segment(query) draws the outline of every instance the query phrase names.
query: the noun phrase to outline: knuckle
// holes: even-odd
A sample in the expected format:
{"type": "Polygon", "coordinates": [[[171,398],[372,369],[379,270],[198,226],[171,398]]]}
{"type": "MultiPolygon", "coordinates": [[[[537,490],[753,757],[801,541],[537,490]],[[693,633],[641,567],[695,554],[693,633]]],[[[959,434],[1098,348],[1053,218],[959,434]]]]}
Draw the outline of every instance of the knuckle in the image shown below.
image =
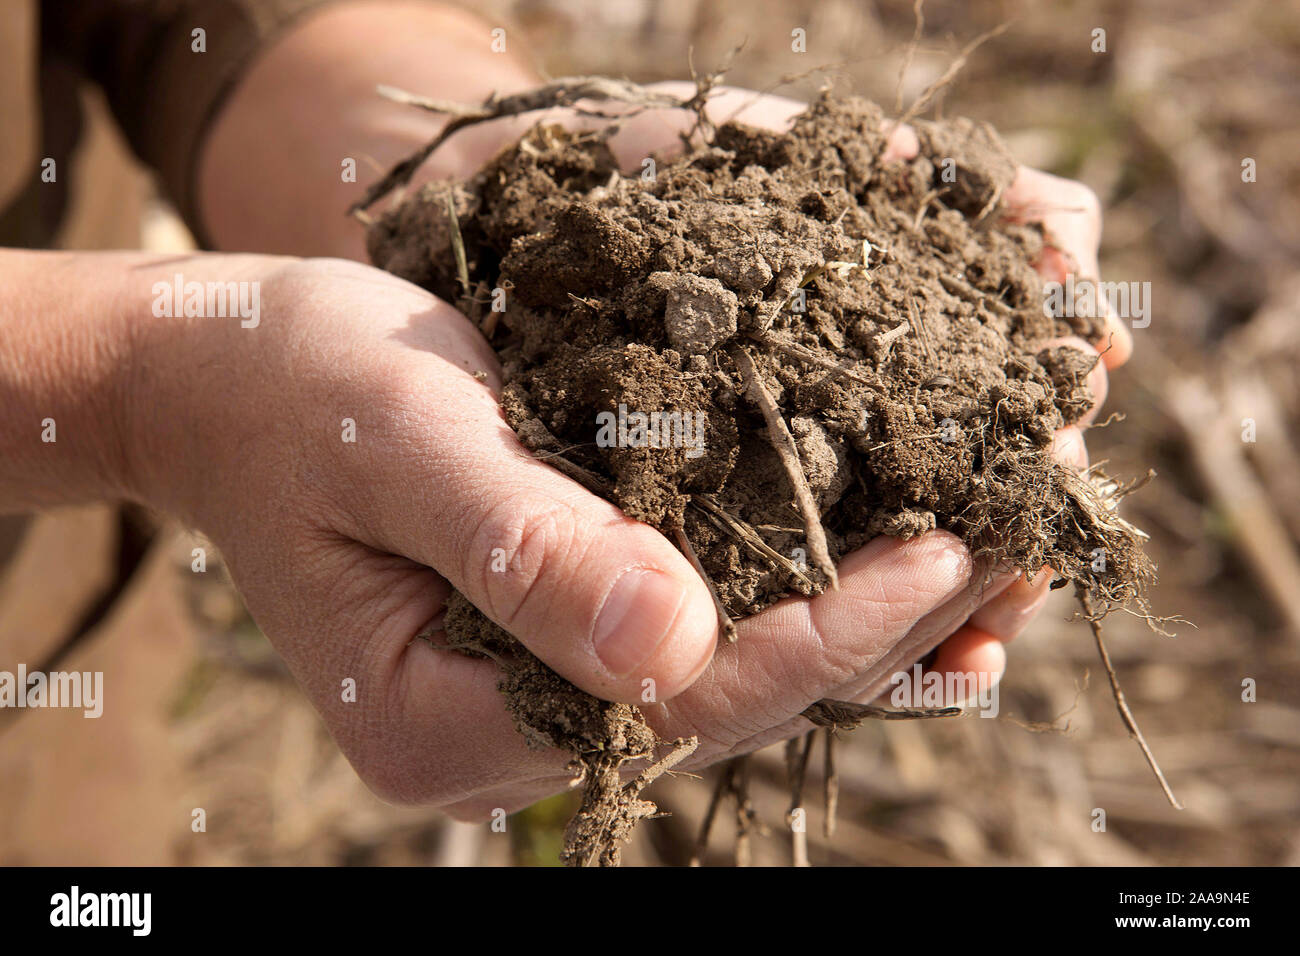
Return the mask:
{"type": "Polygon", "coordinates": [[[539,501],[526,490],[501,495],[484,513],[468,538],[470,546],[464,555],[463,580],[477,582],[487,606],[481,609],[507,630],[529,610],[548,599],[547,579],[557,577],[561,568],[572,560],[580,549],[579,523],[572,507],[561,501],[539,501]]]}

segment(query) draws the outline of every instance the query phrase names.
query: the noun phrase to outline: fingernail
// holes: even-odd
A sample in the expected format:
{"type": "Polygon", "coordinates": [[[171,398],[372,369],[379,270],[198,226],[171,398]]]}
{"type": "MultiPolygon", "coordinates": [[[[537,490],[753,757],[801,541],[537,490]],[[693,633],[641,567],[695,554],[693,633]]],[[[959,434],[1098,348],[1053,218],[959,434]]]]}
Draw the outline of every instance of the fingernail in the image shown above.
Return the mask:
{"type": "Polygon", "coordinates": [[[673,578],[658,571],[638,569],[624,573],[609,592],[597,617],[593,638],[597,655],[608,670],[618,677],[627,677],[648,660],[666,637],[686,596],[684,588],[673,578]]]}

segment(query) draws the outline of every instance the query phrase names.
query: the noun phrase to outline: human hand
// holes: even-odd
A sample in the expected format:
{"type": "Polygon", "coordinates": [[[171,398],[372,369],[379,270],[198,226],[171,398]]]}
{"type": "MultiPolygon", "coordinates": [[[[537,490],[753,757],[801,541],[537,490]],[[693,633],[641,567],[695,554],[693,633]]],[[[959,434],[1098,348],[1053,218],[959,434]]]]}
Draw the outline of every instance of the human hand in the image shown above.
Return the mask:
{"type": "MultiPolygon", "coordinates": [[[[523,456],[492,406],[491,421],[464,415],[459,439],[455,420],[442,419],[434,435],[448,437],[454,447],[476,432],[469,420],[493,434],[502,474],[541,468],[549,482],[536,487],[533,474],[488,485],[457,480],[476,466],[436,472],[440,487],[461,487],[446,498],[453,513],[467,507],[462,495],[490,495],[527,485],[529,495],[481,514],[508,553],[524,552],[521,570],[498,582],[482,575],[476,592],[471,558],[437,550],[433,539],[471,526],[419,522],[423,543],[381,540],[368,521],[355,514],[331,535],[338,550],[325,565],[327,570],[366,556],[363,601],[337,625],[356,634],[354,622],[371,620],[383,634],[367,642],[381,669],[365,676],[380,695],[350,714],[333,702],[338,686],[328,681],[312,694],[350,757],[373,787],[392,798],[455,805],[455,813],[473,815],[498,806],[517,807],[566,784],[562,755],[527,751],[503,715],[493,666],[406,644],[438,611],[448,583],[411,562],[441,569],[476,603],[559,672],[597,695],[636,701],[644,677],[655,679],[663,703],[646,709],[650,720],[663,735],[699,734],[704,741],[695,764],[751,749],[807,727],[797,713],[818,697],[870,698],[890,674],[944,640],[932,664],[935,669],[1000,675],[1006,663],[1002,643],[1023,629],[1042,604],[1049,574],[1029,583],[1006,575],[980,592],[971,587],[969,559],[955,538],[939,533],[911,542],[879,541],[843,562],[843,592],[789,601],[742,624],[740,650],[725,648],[706,671],[714,641],[711,608],[697,578],[665,540],[523,456]],[[637,556],[636,568],[654,567],[672,582],[662,597],[636,606],[661,609],[643,616],[647,645],[661,639],[645,661],[606,648],[623,677],[611,671],[595,648],[596,615],[616,575],[619,553],[637,556]],[[421,613],[401,616],[397,629],[375,618],[374,598],[404,596],[421,613]],[[605,527],[595,565],[573,557],[595,546],[581,535],[590,507],[602,513],[595,527],[605,527]],[[636,546],[613,545],[613,540],[642,532],[636,546]],[[673,698],[703,670],[705,674],[689,691],[673,698]],[[368,730],[350,730],[359,715],[368,730]],[[457,706],[446,707],[447,695],[458,695],[457,706]],[[493,596],[494,583],[509,593],[493,596]]],[[[462,332],[438,346],[445,363],[465,368],[467,355],[495,381],[493,359],[468,324],[443,304],[427,300],[432,325],[462,332]]],[[[636,160],[652,151],[647,141],[673,142],[676,121],[648,112],[628,121],[612,143],[617,153],[636,160]]],[[[1022,174],[1012,192],[1026,204],[1062,205],[1055,183],[1022,174]]],[[[395,526],[427,507],[407,493],[378,507],[395,526]]],[[[1074,426],[1057,437],[1061,455],[1079,465],[1086,461],[1081,434],[1074,426]]],[[[320,674],[321,647],[312,646],[296,671],[306,683],[320,674]]],[[[895,134],[890,153],[905,158],[916,151],[915,137],[904,126],[895,134]]],[[[334,571],[308,593],[347,595],[334,571]]],[[[1070,234],[1083,262],[1092,228],[1070,234]]],[[[1105,370],[1099,366],[1090,382],[1095,396],[1105,396],[1105,370]]],[[[373,463],[375,475],[411,469],[387,460],[373,463]]],[[[316,620],[307,629],[292,621],[283,632],[318,631],[332,623],[316,620]]],[[[323,614],[310,600],[296,621],[323,614]]],[[[256,586],[236,572],[254,607],[256,586]]],[[[356,645],[356,638],[325,642],[324,647],[356,645]]],[[[285,596],[273,593],[267,605],[280,605],[285,596]]]]}
{"type": "Polygon", "coordinates": [[[364,780],[385,798],[450,806],[462,816],[501,806],[513,809],[567,784],[566,753],[528,750],[504,709],[496,665],[414,640],[436,620],[453,585],[560,674],[601,697],[638,702],[644,678],[655,680],[662,704],[648,708],[649,719],[664,734],[698,734],[704,742],[697,763],[756,746],[797,729],[799,710],[823,696],[858,697],[955,629],[989,594],[972,585],[970,559],[957,540],[943,533],[908,542],[882,539],[844,560],[839,593],[789,600],[741,624],[740,643],[718,652],[715,614],[706,589],[687,561],[666,539],[531,457],[505,424],[492,391],[500,386],[495,358],[475,328],[449,305],[386,273],[345,261],[201,256],[164,265],[199,281],[258,281],[262,316],[255,329],[227,319],[146,320],[133,334],[119,445],[125,449],[120,484],[130,495],[180,516],[212,537],[252,612],[364,780]],[[620,581],[630,579],[646,586],[619,607],[620,581]],[[494,547],[511,556],[506,574],[489,571],[494,547]]]}
{"type": "MultiPolygon", "coordinates": [[[[941,531],[913,542],[878,540],[839,567],[845,590],[809,600],[797,598],[741,623],[738,646],[721,648],[712,665],[688,691],[669,702],[642,708],[662,737],[700,734],[703,743],[688,766],[707,763],[801,733],[810,725],[797,714],[819,696],[868,701],[883,688],[886,676],[908,666],[942,640],[929,668],[939,672],[978,673],[996,684],[1006,667],[1004,644],[1023,631],[1040,611],[1049,594],[1050,569],[1029,581],[1019,574],[999,574],[978,594],[969,582],[970,567],[959,541],[941,531]]],[[[1045,280],[1063,281],[1066,270],[1095,277],[1100,229],[1099,203],[1085,186],[1022,167],[1006,196],[1006,208],[1016,220],[1041,222],[1047,241],[1038,267],[1045,280]]],[[[691,120],[678,110],[643,111],[624,120],[609,144],[626,169],[636,171],[645,156],[667,157],[676,152],[691,120]]],[[[1108,315],[1103,357],[1087,380],[1095,403],[1080,420],[1057,433],[1055,453],[1062,461],[1082,470],[1088,463],[1082,432],[1094,419],[1107,391],[1107,367],[1122,364],[1132,350],[1127,329],[1108,315]]],[[[780,129],[804,107],[800,103],[733,90],[716,97],[710,108],[718,123],[732,116],[754,125],[780,129]]],[[[560,775],[505,786],[464,803],[455,810],[474,817],[496,806],[519,806],[562,786],[566,778],[560,775]]],[[[919,151],[915,133],[904,125],[893,132],[884,159],[909,159],[919,151]]],[[[592,120],[556,111],[545,119],[577,126],[591,125],[592,120]]],[[[1096,356],[1094,345],[1072,337],[1043,344],[1067,344],[1096,356]]],[[[688,83],[658,85],[683,97],[692,91],[688,83]]]]}

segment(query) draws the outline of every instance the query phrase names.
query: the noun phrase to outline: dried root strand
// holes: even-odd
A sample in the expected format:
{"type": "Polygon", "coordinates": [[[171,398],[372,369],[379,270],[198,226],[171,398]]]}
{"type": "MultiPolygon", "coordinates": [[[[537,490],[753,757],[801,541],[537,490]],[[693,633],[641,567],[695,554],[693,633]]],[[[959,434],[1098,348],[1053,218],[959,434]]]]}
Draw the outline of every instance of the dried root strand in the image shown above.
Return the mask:
{"type": "Polygon", "coordinates": [[[976,37],[963,48],[942,75],[935,80],[923,91],[903,114],[889,126],[886,133],[892,133],[894,128],[908,123],[924,112],[938,92],[951,82],[966,64],[969,58],[981,45],[1003,33],[1011,25],[1011,21],[1006,21],[976,37]]]}
{"type": "Polygon", "coordinates": [[[737,636],[736,626],[726,609],[717,591],[715,584],[709,576],[683,529],[679,527],[674,529],[674,534],[680,549],[685,555],[708,588],[719,622],[721,632],[728,643],[735,643],[737,636]]]}
{"type": "Polygon", "coordinates": [[[695,494],[690,500],[703,514],[719,528],[732,534],[757,553],[785,571],[790,576],[806,587],[810,593],[818,588],[816,584],[802,572],[796,564],[788,558],[769,546],[750,525],[726,512],[712,497],[704,494],[695,494]]]}
{"type": "Polygon", "coordinates": [[[806,826],[796,828],[795,813],[802,809],[802,799],[807,767],[816,731],[812,731],[800,737],[793,738],[787,741],[785,751],[787,776],[790,786],[790,803],[786,818],[787,824],[790,828],[792,841],[792,861],[794,867],[800,868],[809,866],[807,835],[806,826]]]}
{"type": "Polygon", "coordinates": [[[735,866],[748,867],[752,862],[751,836],[764,830],[759,822],[750,796],[749,781],[750,756],[745,755],[730,759],[723,765],[699,832],[689,866],[700,866],[704,856],[713,824],[724,797],[731,796],[736,800],[735,817],[736,838],[735,847],[735,866]]]}
{"type": "Polygon", "coordinates": [[[1102,663],[1108,677],[1117,709],[1129,734],[1137,743],[1170,804],[1181,811],[1185,807],[1179,802],[1138,725],[1120,685],[1102,636],[1101,619],[1097,614],[1091,594],[1082,585],[1076,584],[1076,595],[1092,632],[1102,663]]]}
{"type": "Polygon", "coordinates": [[[804,346],[778,338],[770,333],[765,333],[756,338],[760,343],[768,345],[780,352],[805,363],[869,386],[876,386],[879,382],[865,377],[857,371],[842,364],[823,358],[804,346]]]}
{"type": "Polygon", "coordinates": [[[752,402],[760,408],[767,426],[769,440],[776,451],[793,487],[796,504],[804,521],[809,554],[813,562],[829,581],[832,589],[839,590],[838,574],[831,559],[819,509],[806,479],[793,437],[774,398],[763,383],[752,358],[745,349],[739,348],[733,354],[746,384],[747,392],[752,402]]]}
{"type": "Polygon", "coordinates": [[[701,865],[708,843],[712,828],[723,798],[730,790],[732,776],[734,772],[734,762],[728,762],[723,767],[715,783],[705,815],[702,820],[693,851],[688,865],[695,868],[701,865]]]}
{"type": "Polygon", "coordinates": [[[852,730],[868,719],[895,720],[927,719],[957,716],[963,712],[960,707],[950,707],[926,709],[891,709],[826,698],[813,703],[800,714],[818,727],[840,730],[852,730]]]}
{"type": "Polygon", "coordinates": [[[735,759],[735,770],[732,776],[731,786],[736,802],[736,835],[734,856],[736,867],[750,867],[753,861],[751,838],[753,834],[761,829],[752,801],[750,790],[750,779],[751,759],[748,754],[735,759]]]}
{"type": "Polygon", "coordinates": [[[824,742],[824,805],[823,834],[828,839],[833,838],[837,817],[839,793],[839,779],[835,759],[836,736],[834,727],[825,727],[821,732],[824,742]]]}
{"type": "Polygon", "coordinates": [[[560,107],[569,107],[579,114],[617,122],[647,109],[666,108],[686,109],[695,113],[696,120],[687,140],[696,130],[712,130],[706,111],[707,100],[739,51],[737,46],[718,70],[700,75],[691,67],[696,89],[692,96],[684,98],[646,87],[628,80],[599,76],[560,77],[535,88],[500,97],[494,93],[479,105],[429,98],[385,85],[377,87],[378,94],[392,101],[449,117],[448,123],[430,141],[398,163],[369,188],[348,211],[359,218],[368,208],[393,190],[408,184],[421,165],[451,136],[462,129],[482,122],[560,107]],[[615,113],[576,105],[583,101],[627,103],[633,110],[615,113]]]}
{"type": "Polygon", "coordinates": [[[702,94],[686,99],[647,89],[630,81],[599,77],[568,77],[557,79],[536,88],[503,97],[491,96],[483,103],[477,106],[427,98],[387,86],[378,87],[378,94],[393,101],[450,117],[439,133],[422,147],[401,161],[368,189],[349,211],[353,213],[366,209],[393,190],[407,184],[421,165],[452,135],[468,126],[494,119],[521,115],[554,107],[571,106],[582,100],[623,102],[642,108],[691,108],[702,94]]]}
{"type": "Polygon", "coordinates": [[[626,758],[619,754],[604,752],[578,758],[585,777],[582,804],[566,829],[561,859],[566,865],[584,867],[591,866],[614,867],[620,865],[621,850],[639,820],[653,816],[658,812],[657,804],[640,798],[641,792],[655,780],[692,754],[698,748],[698,737],[671,741],[672,750],[663,758],[645,770],[629,783],[623,784],[620,769],[626,758]]]}

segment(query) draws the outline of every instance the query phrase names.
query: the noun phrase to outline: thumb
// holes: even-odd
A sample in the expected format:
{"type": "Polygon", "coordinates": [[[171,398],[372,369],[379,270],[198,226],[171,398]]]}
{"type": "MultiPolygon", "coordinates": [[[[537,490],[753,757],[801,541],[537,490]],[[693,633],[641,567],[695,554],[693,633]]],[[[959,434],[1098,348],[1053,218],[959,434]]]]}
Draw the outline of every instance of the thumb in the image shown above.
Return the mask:
{"type": "Polygon", "coordinates": [[[510,632],[555,671],[584,690],[602,698],[632,702],[667,699],[688,687],[708,664],[717,643],[717,618],[708,590],[687,559],[658,531],[629,517],[528,453],[508,426],[490,392],[467,374],[443,365],[434,388],[415,415],[393,416],[417,427],[420,442],[435,454],[390,454],[393,447],[409,449],[412,434],[393,436],[382,464],[373,461],[367,473],[372,509],[366,529],[383,537],[381,546],[436,569],[493,621],[510,632]]]}

